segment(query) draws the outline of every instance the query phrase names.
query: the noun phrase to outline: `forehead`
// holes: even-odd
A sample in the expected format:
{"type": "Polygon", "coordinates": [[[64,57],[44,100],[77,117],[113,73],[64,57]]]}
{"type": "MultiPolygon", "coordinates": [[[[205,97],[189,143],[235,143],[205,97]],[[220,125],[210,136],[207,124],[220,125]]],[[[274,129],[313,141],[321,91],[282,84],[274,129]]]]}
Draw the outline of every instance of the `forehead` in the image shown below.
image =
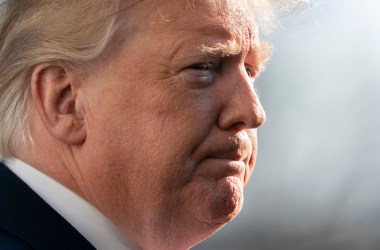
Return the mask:
{"type": "Polygon", "coordinates": [[[136,0],[137,4],[130,5],[131,0],[124,0],[130,4],[125,6],[125,11],[121,12],[120,20],[126,24],[116,36],[118,47],[112,47],[115,53],[124,58],[131,51],[155,58],[157,64],[169,64],[174,65],[182,62],[184,58],[192,59],[200,58],[204,55],[215,57],[223,57],[231,55],[237,55],[256,54],[260,47],[260,42],[258,38],[258,34],[249,0],[136,0]]]}
{"type": "Polygon", "coordinates": [[[171,1],[169,0],[157,5],[157,9],[160,13],[162,18],[179,22],[184,24],[190,21],[192,22],[198,20],[201,22],[213,22],[217,21],[224,24],[225,28],[230,30],[243,28],[252,23],[250,12],[246,0],[177,0],[171,1]]]}
{"type": "Polygon", "coordinates": [[[253,15],[248,0],[143,0],[130,10],[136,16],[138,21],[135,25],[140,26],[136,29],[151,30],[159,32],[181,31],[185,32],[195,30],[200,31],[204,31],[208,33],[223,33],[227,36],[241,36],[247,33],[250,35],[256,34],[257,27],[255,25],[253,15]]]}

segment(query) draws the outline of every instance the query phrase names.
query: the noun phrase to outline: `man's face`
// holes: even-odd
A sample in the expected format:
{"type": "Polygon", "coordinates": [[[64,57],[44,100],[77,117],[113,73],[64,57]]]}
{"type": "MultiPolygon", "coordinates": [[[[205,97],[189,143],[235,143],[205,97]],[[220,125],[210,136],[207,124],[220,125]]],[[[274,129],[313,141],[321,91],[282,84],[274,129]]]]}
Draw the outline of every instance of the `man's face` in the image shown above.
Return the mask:
{"type": "Polygon", "coordinates": [[[137,241],[143,234],[156,231],[166,236],[173,234],[201,239],[209,235],[234,217],[241,210],[243,199],[243,187],[249,179],[254,167],[256,155],[256,128],[264,122],[265,116],[254,90],[253,82],[259,68],[260,51],[253,23],[246,2],[241,0],[197,1],[176,0],[172,1],[143,1],[124,13],[122,17],[131,22],[117,35],[117,45],[107,60],[101,63],[88,77],[89,86],[82,98],[86,104],[85,120],[87,129],[87,137],[83,146],[77,152],[86,188],[83,192],[89,200],[137,241]]]}

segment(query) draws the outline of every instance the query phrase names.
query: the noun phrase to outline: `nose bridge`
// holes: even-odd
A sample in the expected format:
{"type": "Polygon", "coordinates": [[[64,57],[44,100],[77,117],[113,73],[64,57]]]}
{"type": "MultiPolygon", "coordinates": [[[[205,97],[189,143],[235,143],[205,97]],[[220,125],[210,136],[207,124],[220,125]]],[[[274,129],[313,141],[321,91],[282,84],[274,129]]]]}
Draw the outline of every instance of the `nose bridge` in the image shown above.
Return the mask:
{"type": "Polygon", "coordinates": [[[223,129],[235,128],[240,129],[245,129],[256,128],[262,125],[265,121],[265,112],[254,89],[252,80],[250,80],[244,69],[233,72],[227,80],[226,78],[225,90],[226,98],[224,108],[219,118],[219,126],[223,129]]]}

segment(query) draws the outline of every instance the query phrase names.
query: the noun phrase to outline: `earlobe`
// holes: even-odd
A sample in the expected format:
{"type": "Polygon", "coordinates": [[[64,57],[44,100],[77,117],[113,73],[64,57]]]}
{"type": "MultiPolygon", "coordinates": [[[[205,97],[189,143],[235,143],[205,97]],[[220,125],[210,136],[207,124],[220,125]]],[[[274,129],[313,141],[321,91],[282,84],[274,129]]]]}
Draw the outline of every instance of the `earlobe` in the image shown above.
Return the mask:
{"type": "Polygon", "coordinates": [[[31,85],[32,99],[44,126],[50,135],[68,145],[79,145],[84,142],[86,135],[83,113],[77,109],[79,100],[77,93],[77,89],[79,85],[79,80],[72,68],[68,65],[61,62],[47,62],[37,65],[33,70],[31,80],[31,85]]]}

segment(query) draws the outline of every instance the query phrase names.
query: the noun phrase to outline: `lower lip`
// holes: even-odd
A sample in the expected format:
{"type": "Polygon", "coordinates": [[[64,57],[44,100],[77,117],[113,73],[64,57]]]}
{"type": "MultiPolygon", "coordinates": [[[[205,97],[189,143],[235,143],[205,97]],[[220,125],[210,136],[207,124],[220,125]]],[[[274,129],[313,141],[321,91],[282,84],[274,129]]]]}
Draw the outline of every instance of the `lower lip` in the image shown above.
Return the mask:
{"type": "Polygon", "coordinates": [[[198,171],[197,171],[200,176],[215,179],[224,178],[222,177],[230,176],[243,177],[246,166],[246,164],[242,161],[238,161],[226,159],[214,158],[207,158],[200,162],[199,166],[198,171]]]}

